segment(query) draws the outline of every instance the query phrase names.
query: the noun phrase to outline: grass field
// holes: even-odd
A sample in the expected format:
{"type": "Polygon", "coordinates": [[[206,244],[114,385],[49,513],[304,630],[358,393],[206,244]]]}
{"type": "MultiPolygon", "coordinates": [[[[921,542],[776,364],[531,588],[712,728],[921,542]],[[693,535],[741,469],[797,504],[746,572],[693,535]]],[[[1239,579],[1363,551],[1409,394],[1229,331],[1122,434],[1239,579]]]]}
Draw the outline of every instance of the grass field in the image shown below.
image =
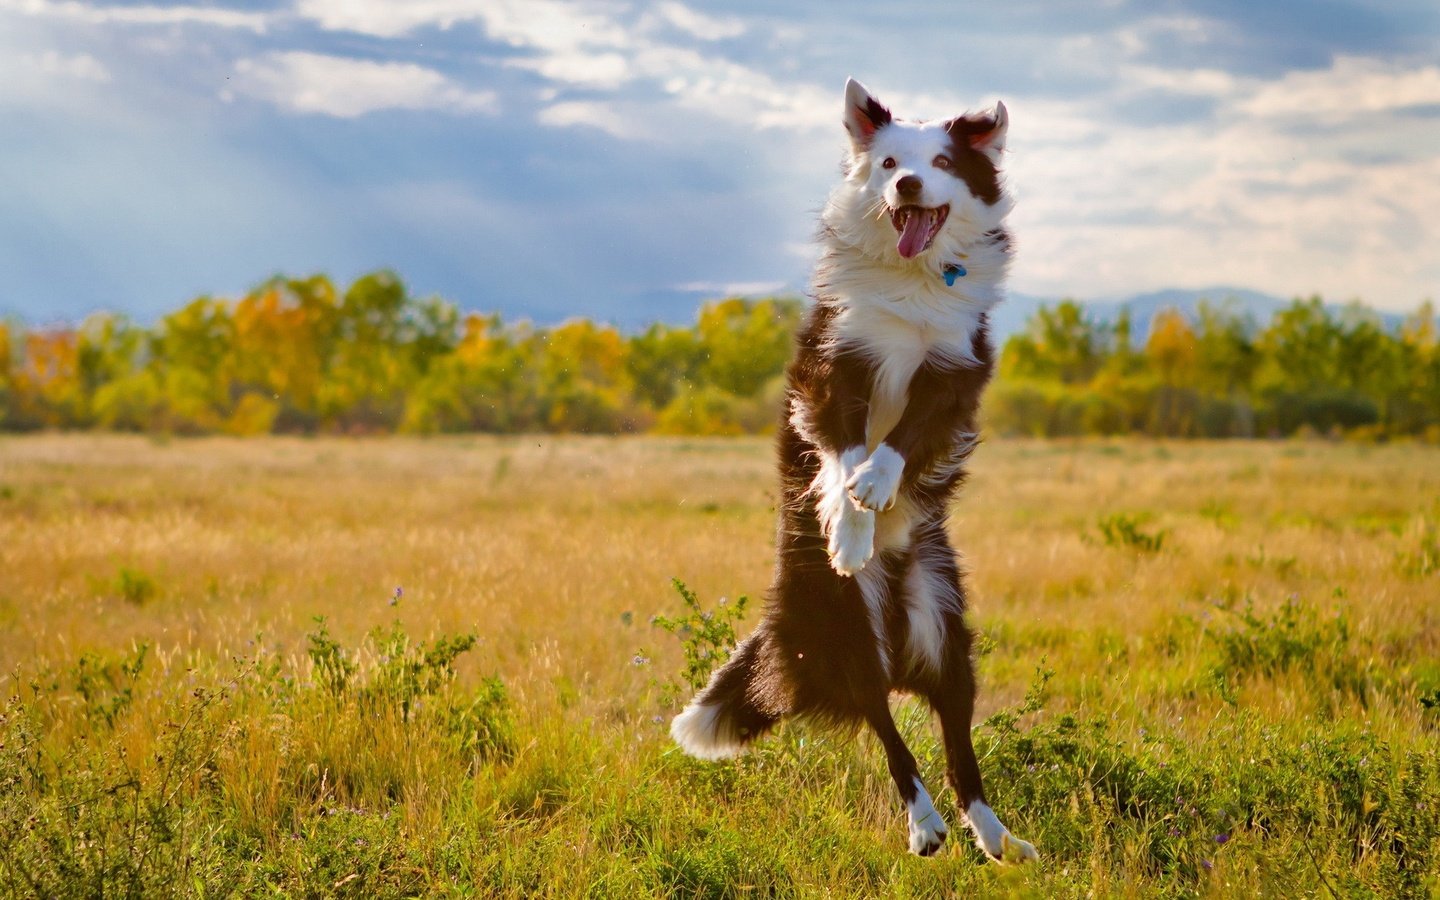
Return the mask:
{"type": "MultiPolygon", "coordinates": [[[[769,574],[775,495],[766,441],[554,438],[415,440],[152,440],[109,436],[0,437],[0,890],[23,896],[990,896],[1440,896],[1440,450],[1323,443],[986,442],[951,526],[971,568],[972,622],[981,635],[978,747],[993,806],[1014,832],[1039,847],[1039,865],[1009,869],[986,863],[960,830],[937,859],[907,855],[904,816],[875,741],[792,724],[739,762],[714,764],[683,758],[667,740],[667,721],[687,694],[685,659],[712,649],[748,593],[740,633],[755,619],[769,574]],[[657,628],[651,617],[688,615],[671,578],[681,578],[713,618],[657,628]]],[[[921,708],[897,697],[897,717],[931,785],[941,786],[942,751],[921,708]]],[[[960,817],[948,792],[938,803],[954,826],[960,817]]]]}

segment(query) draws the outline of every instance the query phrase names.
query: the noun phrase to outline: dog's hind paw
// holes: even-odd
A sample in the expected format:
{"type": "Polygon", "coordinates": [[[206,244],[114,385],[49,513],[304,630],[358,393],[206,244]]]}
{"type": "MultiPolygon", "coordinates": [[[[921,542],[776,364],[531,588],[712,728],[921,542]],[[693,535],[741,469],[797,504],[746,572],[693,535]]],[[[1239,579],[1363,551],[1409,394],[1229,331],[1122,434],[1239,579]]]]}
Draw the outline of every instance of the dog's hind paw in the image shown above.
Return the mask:
{"type": "Polygon", "coordinates": [[[1015,837],[1007,832],[1001,838],[1001,853],[997,860],[1002,863],[1017,864],[1038,861],[1040,855],[1031,843],[1015,837]]]}
{"type": "Polygon", "coordinates": [[[842,514],[835,523],[829,539],[828,549],[831,565],[840,575],[853,576],[858,573],[873,556],[874,546],[875,514],[867,510],[849,509],[842,514]]]}
{"type": "Polygon", "coordinates": [[[909,848],[911,853],[924,857],[932,856],[942,847],[948,835],[948,827],[935,807],[923,785],[917,778],[915,782],[917,790],[917,796],[907,804],[909,836],[909,848]]]}
{"type": "Polygon", "coordinates": [[[990,859],[1007,864],[1021,864],[1038,860],[1039,856],[1033,845],[1012,835],[983,801],[974,801],[966,811],[966,821],[975,834],[977,845],[990,859]]]}

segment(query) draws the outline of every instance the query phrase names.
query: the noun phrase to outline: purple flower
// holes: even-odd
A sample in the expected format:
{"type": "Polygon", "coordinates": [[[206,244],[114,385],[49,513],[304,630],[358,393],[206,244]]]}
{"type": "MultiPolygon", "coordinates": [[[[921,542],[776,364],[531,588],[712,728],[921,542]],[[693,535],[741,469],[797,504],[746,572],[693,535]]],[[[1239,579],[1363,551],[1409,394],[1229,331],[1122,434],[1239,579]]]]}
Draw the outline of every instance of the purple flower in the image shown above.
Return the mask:
{"type": "Polygon", "coordinates": [[[1208,859],[1201,859],[1201,867],[1208,871],[1213,868],[1212,862],[1208,859]]]}
{"type": "Polygon", "coordinates": [[[1215,836],[1214,840],[1218,844],[1223,845],[1229,841],[1230,837],[1228,833],[1222,833],[1215,836]]]}

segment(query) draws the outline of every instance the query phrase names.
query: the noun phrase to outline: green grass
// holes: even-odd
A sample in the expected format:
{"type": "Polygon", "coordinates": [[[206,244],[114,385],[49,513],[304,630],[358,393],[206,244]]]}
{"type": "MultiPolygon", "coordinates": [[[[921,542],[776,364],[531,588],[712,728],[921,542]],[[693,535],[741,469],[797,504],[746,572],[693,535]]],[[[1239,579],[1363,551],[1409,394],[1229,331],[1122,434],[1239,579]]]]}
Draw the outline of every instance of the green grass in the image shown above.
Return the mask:
{"type": "MultiPolygon", "coordinates": [[[[952,526],[969,568],[982,690],[975,738],[993,807],[1043,855],[1037,866],[1005,868],[984,862],[960,829],[937,859],[908,856],[902,814],[876,741],[792,722],[736,762],[702,763],[681,755],[666,738],[668,719],[753,618],[769,572],[774,496],[769,449],[759,440],[553,439],[168,441],[40,436],[0,439],[0,826],[0,892],[22,896],[1236,896],[1440,896],[1440,574],[1432,563],[1440,512],[1440,452],[1420,447],[1311,443],[987,442],[952,526]]],[[[921,703],[897,697],[896,716],[932,786],[940,788],[944,753],[921,703]]],[[[948,791],[936,803],[954,825],[960,816],[948,791]]]]}

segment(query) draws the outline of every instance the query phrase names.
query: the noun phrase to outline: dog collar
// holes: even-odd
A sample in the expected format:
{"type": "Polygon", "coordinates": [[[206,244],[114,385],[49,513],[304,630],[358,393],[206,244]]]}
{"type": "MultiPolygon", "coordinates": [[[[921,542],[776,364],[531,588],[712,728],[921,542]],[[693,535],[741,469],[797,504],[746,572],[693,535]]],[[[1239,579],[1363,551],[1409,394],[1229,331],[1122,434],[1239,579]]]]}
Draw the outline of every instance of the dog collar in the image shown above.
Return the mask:
{"type": "Polygon", "coordinates": [[[962,264],[956,263],[951,263],[944,268],[943,275],[947,287],[953,287],[957,278],[967,275],[967,270],[962,264]]]}

